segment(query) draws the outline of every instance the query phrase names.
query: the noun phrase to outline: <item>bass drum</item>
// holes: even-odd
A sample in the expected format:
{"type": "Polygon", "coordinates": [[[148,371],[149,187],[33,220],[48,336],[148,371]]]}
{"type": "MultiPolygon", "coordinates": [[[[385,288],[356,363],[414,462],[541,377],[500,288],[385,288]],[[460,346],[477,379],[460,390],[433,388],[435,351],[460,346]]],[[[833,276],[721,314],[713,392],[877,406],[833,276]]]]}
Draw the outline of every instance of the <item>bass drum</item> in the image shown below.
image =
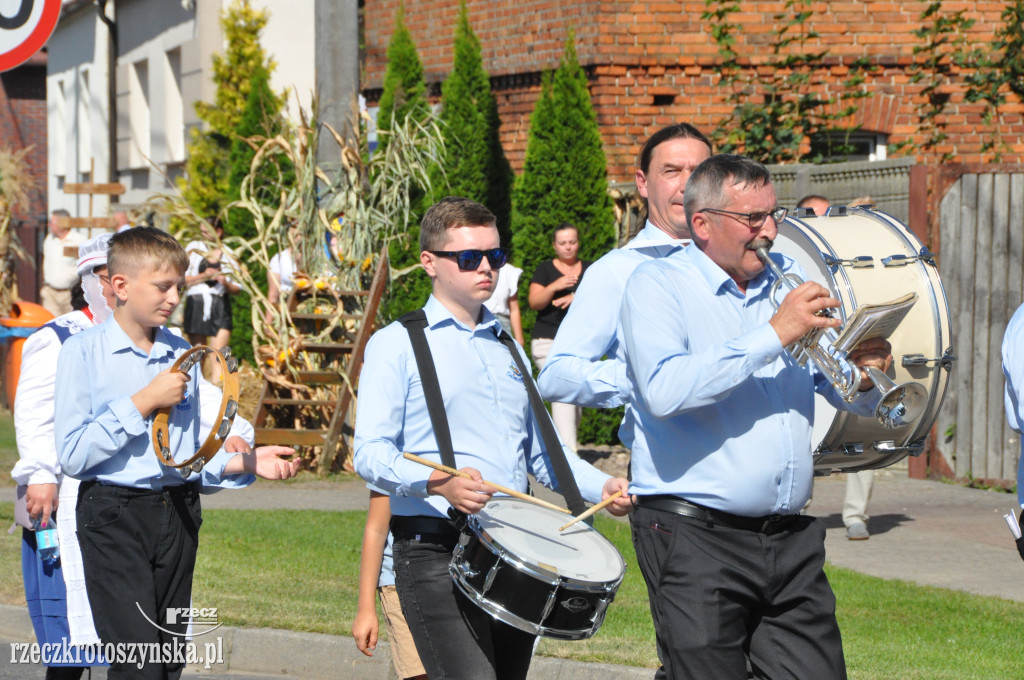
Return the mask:
{"type": "Polygon", "coordinates": [[[906,226],[888,214],[869,209],[833,207],[826,216],[789,216],[779,227],[779,233],[772,250],[796,260],[810,279],[824,285],[841,304],[839,311],[844,323],[861,304],[887,302],[912,292],[918,294],[916,303],[889,338],[894,359],[889,375],[897,383],[916,381],[927,389],[927,404],[920,418],[896,429],[886,429],[874,419],[836,409],[822,396],[816,395],[813,435],[815,475],[883,468],[924,450],[926,437],[937,416],[947,385],[953,355],[949,311],[933,255],[906,226]]]}

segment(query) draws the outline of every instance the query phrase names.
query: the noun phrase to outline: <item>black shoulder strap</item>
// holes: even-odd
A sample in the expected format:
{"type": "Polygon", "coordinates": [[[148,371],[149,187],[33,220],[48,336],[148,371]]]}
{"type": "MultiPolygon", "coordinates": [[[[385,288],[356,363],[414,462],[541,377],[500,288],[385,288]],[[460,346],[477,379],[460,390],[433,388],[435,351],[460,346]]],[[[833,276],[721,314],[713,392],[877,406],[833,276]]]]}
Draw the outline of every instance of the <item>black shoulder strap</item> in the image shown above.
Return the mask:
{"type": "Polygon", "coordinates": [[[429,415],[443,464],[456,469],[456,464],[449,425],[435,367],[424,330],[427,325],[426,315],[422,308],[402,316],[398,320],[408,332],[419,372],[429,415]]]}
{"type": "MultiPolygon", "coordinates": [[[[456,465],[450,430],[436,371],[424,330],[427,325],[425,312],[420,309],[402,316],[398,320],[408,332],[422,383],[428,410],[443,464],[455,469],[456,465]]],[[[508,348],[517,367],[522,375],[534,416],[537,422],[561,492],[565,498],[569,509],[575,515],[581,514],[586,508],[547,410],[532,378],[532,373],[523,361],[513,340],[506,332],[502,331],[497,338],[508,348]]]]}
{"type": "MultiPolygon", "coordinates": [[[[568,507],[573,515],[579,515],[587,509],[585,505],[548,412],[532,377],[532,372],[525,364],[514,341],[506,331],[501,330],[498,338],[508,349],[523,378],[533,412],[542,436],[547,453],[557,480],[560,491],[565,498],[568,507]]],[[[594,521],[588,518],[588,523],[594,521]]]]}

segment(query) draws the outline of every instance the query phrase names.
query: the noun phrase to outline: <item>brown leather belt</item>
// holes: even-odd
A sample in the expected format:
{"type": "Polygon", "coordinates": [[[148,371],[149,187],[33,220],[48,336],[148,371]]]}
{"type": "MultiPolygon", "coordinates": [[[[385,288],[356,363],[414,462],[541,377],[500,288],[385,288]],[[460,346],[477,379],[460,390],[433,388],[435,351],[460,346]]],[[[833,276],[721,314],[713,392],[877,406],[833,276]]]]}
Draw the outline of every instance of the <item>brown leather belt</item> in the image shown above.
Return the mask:
{"type": "Polygon", "coordinates": [[[676,496],[666,495],[636,496],[636,506],[677,514],[699,520],[711,527],[717,525],[729,528],[767,534],[773,534],[787,529],[799,515],[798,514],[786,515],[775,514],[757,517],[742,516],[701,506],[676,496]]]}

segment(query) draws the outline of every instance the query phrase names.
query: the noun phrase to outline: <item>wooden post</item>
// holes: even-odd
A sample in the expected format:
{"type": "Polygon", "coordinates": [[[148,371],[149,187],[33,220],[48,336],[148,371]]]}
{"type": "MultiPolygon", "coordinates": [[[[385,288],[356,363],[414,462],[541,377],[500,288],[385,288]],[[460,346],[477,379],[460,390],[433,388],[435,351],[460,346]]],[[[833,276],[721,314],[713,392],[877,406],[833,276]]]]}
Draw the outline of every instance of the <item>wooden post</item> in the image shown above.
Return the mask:
{"type": "MultiPolygon", "coordinates": [[[[58,226],[70,228],[82,228],[89,229],[89,235],[91,238],[93,229],[113,230],[119,226],[113,217],[93,217],[93,199],[95,195],[121,196],[126,192],[126,187],[120,183],[98,183],[94,181],[82,183],[65,183],[63,187],[64,193],[70,195],[88,195],[89,201],[89,217],[57,217],[56,222],[58,226]]],[[[91,159],[90,180],[94,180],[95,160],[91,159]]],[[[66,255],[77,257],[77,247],[74,254],[65,252],[66,255]]]]}

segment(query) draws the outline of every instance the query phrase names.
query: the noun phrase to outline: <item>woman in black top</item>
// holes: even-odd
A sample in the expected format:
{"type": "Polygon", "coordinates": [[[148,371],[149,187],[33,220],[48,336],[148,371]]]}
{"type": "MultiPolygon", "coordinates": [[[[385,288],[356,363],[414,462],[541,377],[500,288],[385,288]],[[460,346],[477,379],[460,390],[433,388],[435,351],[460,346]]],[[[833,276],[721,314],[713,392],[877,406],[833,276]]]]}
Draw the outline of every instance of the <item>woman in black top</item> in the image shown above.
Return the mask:
{"type": "MultiPolygon", "coordinates": [[[[538,312],[532,335],[531,352],[539,369],[543,367],[559,325],[565,317],[584,272],[592,262],[578,259],[579,241],[577,228],[570,223],[563,223],[554,229],[553,244],[556,256],[553,260],[542,262],[534,272],[529,288],[528,299],[529,306],[538,312]]],[[[576,436],[581,412],[579,408],[571,404],[552,402],[552,417],[563,442],[575,451],[577,447],[576,436]]]]}

